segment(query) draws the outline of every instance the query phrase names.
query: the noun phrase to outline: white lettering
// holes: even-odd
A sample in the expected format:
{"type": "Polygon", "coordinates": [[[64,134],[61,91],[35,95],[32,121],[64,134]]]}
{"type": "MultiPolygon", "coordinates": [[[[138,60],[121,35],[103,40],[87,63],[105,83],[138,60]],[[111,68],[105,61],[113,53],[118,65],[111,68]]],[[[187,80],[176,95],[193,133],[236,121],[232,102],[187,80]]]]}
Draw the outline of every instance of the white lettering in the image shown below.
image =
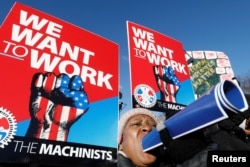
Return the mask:
{"type": "Polygon", "coordinates": [[[50,54],[44,53],[40,56],[38,55],[38,51],[33,49],[31,51],[31,67],[38,69],[42,66],[43,63],[44,65],[44,70],[50,72],[52,72],[55,68],[59,62],[61,58],[57,57],[54,57],[52,61],[51,62],[51,58],[50,54]]]}
{"type": "Polygon", "coordinates": [[[20,17],[20,24],[26,26],[27,26],[32,23],[32,29],[39,30],[41,30],[48,22],[48,25],[46,29],[46,34],[59,38],[60,36],[61,30],[63,26],[59,24],[49,21],[48,20],[43,18],[39,23],[39,17],[33,14],[28,18],[27,19],[27,15],[28,15],[26,11],[21,10],[20,17]]]}
{"type": "Polygon", "coordinates": [[[25,28],[21,33],[20,30],[20,26],[13,24],[12,34],[11,39],[14,41],[19,42],[23,39],[25,38],[25,44],[29,46],[34,46],[37,42],[37,41],[44,35],[38,32],[34,34],[36,35],[33,35],[33,30],[32,30],[25,28]]]}
{"type": "Polygon", "coordinates": [[[85,64],[89,64],[90,60],[90,57],[96,55],[92,51],[82,48],[78,46],[73,46],[72,48],[68,42],[62,41],[60,45],[60,42],[59,44],[56,38],[50,36],[46,36],[43,34],[38,32],[34,33],[34,31],[30,29],[25,28],[22,32],[20,26],[14,24],[13,26],[12,33],[12,38],[11,38],[13,41],[20,42],[24,39],[25,45],[27,45],[33,47],[35,47],[43,51],[46,49],[49,49],[47,51],[60,56],[65,57],[68,53],[69,58],[72,60],[77,61],[79,58],[79,56],[82,56],[82,62],[85,64]]]}
{"type": "Polygon", "coordinates": [[[177,110],[178,111],[183,109],[184,108],[186,107],[178,105],[168,103],[168,109],[177,110]]]}
{"type": "Polygon", "coordinates": [[[154,43],[146,41],[146,40],[139,39],[135,37],[133,37],[134,43],[137,49],[140,49],[145,51],[152,52],[159,55],[166,57],[170,57],[168,58],[173,59],[173,50],[163,47],[159,45],[155,45],[154,43]]]}
{"type": "Polygon", "coordinates": [[[143,39],[146,39],[151,42],[155,42],[154,39],[154,37],[152,33],[144,31],[141,31],[141,29],[137,29],[134,27],[132,27],[133,32],[135,36],[143,39]]]}
{"type": "Polygon", "coordinates": [[[228,157],[221,157],[217,155],[212,155],[212,162],[229,162],[227,163],[234,162],[246,162],[246,157],[236,157],[231,155],[228,157]]]}
{"type": "Polygon", "coordinates": [[[106,74],[102,71],[98,71],[93,68],[86,66],[80,66],[75,62],[67,60],[61,60],[61,58],[60,57],[52,56],[51,55],[46,53],[42,53],[40,56],[38,50],[31,49],[31,64],[30,66],[36,69],[40,69],[43,65],[43,70],[50,72],[54,71],[57,66],[59,71],[59,72],[68,74],[70,76],[76,75],[80,75],[83,81],[83,82],[87,82],[89,79],[90,84],[95,85],[101,87],[105,87],[110,90],[113,90],[112,85],[111,87],[110,80],[112,79],[113,75],[108,73],[106,74]]]}

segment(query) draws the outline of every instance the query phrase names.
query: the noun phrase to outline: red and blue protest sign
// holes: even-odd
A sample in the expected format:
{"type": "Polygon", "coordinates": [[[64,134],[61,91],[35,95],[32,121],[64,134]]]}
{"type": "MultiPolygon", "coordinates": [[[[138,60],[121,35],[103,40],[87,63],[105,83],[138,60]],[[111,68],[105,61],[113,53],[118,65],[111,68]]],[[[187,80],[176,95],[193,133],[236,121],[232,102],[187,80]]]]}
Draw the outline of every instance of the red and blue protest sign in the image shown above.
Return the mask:
{"type": "Polygon", "coordinates": [[[0,127],[2,127],[0,141],[1,162],[12,162],[21,163],[26,159],[30,163],[34,162],[39,163],[47,163],[59,165],[69,163],[73,159],[76,164],[94,164],[101,161],[107,161],[115,159],[117,148],[118,108],[118,45],[113,42],[86,30],[45,13],[16,2],[1,25],[0,34],[0,64],[1,68],[0,73],[1,78],[0,89],[0,127]],[[110,60],[112,60],[112,66],[110,66],[110,60]]]}
{"type": "Polygon", "coordinates": [[[129,50],[131,83],[132,101],[133,107],[144,107],[153,110],[166,112],[173,111],[179,111],[194,100],[194,95],[187,62],[185,57],[185,53],[183,48],[182,43],[168,36],[143,26],[128,21],[127,24],[128,44],[129,50]]]}

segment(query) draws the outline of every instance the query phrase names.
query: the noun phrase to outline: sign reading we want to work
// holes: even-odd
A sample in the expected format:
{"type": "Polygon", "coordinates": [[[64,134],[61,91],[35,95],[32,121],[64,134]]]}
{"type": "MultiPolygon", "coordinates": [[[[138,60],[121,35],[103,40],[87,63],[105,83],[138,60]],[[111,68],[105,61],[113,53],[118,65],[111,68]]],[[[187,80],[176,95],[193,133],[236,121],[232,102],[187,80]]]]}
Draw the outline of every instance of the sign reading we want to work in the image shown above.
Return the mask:
{"type": "Polygon", "coordinates": [[[36,162],[60,165],[65,165],[73,159],[75,163],[88,165],[108,161],[115,159],[117,152],[118,104],[118,45],[113,42],[93,33],[47,14],[24,5],[20,3],[15,3],[5,20],[1,25],[0,32],[0,64],[1,68],[0,73],[1,79],[0,90],[1,94],[0,101],[0,117],[3,121],[5,126],[0,139],[0,154],[1,152],[0,162],[22,162],[26,159],[31,162],[36,162]],[[109,60],[113,60],[111,67],[109,60]]]}
{"type": "Polygon", "coordinates": [[[153,110],[165,112],[180,110],[194,100],[194,95],[187,64],[182,43],[174,39],[163,34],[143,26],[128,21],[127,24],[128,41],[130,62],[131,86],[133,107],[144,107],[153,110]]]}

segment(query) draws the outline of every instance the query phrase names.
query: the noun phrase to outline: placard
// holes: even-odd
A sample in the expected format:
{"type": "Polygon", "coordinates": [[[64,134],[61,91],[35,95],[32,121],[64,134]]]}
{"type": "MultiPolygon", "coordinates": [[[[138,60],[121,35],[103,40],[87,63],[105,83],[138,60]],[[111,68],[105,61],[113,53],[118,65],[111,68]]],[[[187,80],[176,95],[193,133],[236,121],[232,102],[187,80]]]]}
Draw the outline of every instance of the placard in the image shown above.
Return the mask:
{"type": "Polygon", "coordinates": [[[193,88],[194,86],[195,97],[198,98],[215,85],[220,82],[226,80],[232,80],[234,76],[234,74],[229,58],[224,52],[216,51],[187,51],[186,53],[186,57],[189,62],[190,62],[189,67],[189,69],[192,80],[193,88]]]}
{"type": "Polygon", "coordinates": [[[194,100],[194,94],[186,60],[182,43],[170,37],[143,26],[127,21],[128,46],[129,48],[130,68],[132,100],[133,107],[141,107],[163,112],[179,111],[194,100]]]}
{"type": "Polygon", "coordinates": [[[116,159],[117,149],[118,105],[118,45],[113,42],[86,30],[45,13],[19,3],[15,3],[7,16],[1,26],[0,33],[0,74],[1,78],[0,89],[0,162],[30,163],[71,166],[73,161],[75,165],[87,166],[91,166],[116,159]],[[112,66],[109,64],[112,60],[112,66]]]}

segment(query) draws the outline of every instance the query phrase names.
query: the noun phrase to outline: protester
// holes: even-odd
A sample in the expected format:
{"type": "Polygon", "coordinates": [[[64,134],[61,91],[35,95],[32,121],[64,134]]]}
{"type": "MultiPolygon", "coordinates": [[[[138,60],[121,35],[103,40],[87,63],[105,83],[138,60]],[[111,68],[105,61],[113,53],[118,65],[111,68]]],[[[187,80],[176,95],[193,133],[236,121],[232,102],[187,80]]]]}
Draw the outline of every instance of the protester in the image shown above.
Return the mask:
{"type": "Polygon", "coordinates": [[[148,166],[153,164],[156,160],[156,156],[146,153],[143,152],[141,145],[142,138],[147,134],[153,129],[156,127],[157,123],[159,123],[159,120],[152,112],[145,109],[140,108],[136,108],[126,112],[120,119],[119,124],[119,132],[118,136],[119,142],[118,167],[123,167],[144,166],[148,166]]]}
{"type": "Polygon", "coordinates": [[[227,119],[211,126],[176,139],[166,138],[162,137],[163,146],[156,149],[151,152],[143,152],[142,147],[142,138],[158,126],[156,125],[165,120],[159,118],[149,110],[141,108],[135,108],[126,112],[120,117],[119,128],[119,136],[118,167],[183,167],[181,166],[190,167],[205,167],[207,163],[207,155],[208,151],[217,150],[232,150],[241,150],[250,151],[250,146],[240,137],[244,135],[244,130],[239,128],[238,124],[250,115],[250,110],[241,113],[232,115],[227,119]]]}
{"type": "Polygon", "coordinates": [[[121,116],[119,124],[119,142],[118,163],[118,167],[153,167],[158,166],[167,167],[180,165],[183,163],[191,167],[199,167],[206,166],[207,150],[212,146],[205,139],[201,133],[193,133],[187,137],[183,137],[176,140],[172,140],[169,144],[169,147],[166,151],[166,147],[162,147],[157,150],[159,152],[143,152],[141,143],[144,136],[154,129],[155,129],[157,124],[162,120],[158,118],[154,115],[152,111],[146,109],[140,108],[135,108],[131,110],[126,112],[121,116]]]}

